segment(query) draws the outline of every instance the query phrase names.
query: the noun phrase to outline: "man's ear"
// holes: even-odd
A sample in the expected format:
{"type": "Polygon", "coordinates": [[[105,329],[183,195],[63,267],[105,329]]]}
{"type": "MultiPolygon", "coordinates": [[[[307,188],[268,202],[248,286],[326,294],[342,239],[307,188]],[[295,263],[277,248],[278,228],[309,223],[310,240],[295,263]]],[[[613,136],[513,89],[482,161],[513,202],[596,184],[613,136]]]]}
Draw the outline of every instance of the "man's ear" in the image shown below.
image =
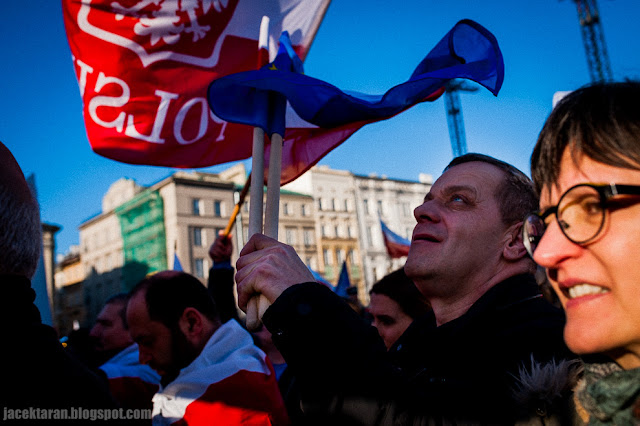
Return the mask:
{"type": "Polygon", "coordinates": [[[523,222],[519,222],[510,226],[505,234],[505,241],[503,249],[503,257],[509,261],[517,261],[524,257],[528,256],[526,249],[523,242],[522,231],[523,222]]]}
{"type": "Polygon", "coordinates": [[[185,336],[189,342],[194,343],[199,341],[203,332],[204,322],[203,315],[196,309],[192,307],[186,307],[179,320],[178,324],[181,331],[185,336]]]}

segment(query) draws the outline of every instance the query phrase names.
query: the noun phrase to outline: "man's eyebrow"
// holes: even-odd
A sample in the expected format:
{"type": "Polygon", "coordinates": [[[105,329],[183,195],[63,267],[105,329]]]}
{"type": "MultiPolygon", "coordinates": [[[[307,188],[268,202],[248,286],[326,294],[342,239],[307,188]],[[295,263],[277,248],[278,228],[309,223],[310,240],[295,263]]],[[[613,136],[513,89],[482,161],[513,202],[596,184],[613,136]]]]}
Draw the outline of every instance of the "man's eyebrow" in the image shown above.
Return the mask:
{"type": "Polygon", "coordinates": [[[443,193],[446,194],[450,194],[458,192],[469,192],[475,195],[477,195],[477,191],[475,187],[467,185],[452,185],[444,188],[443,193]]]}
{"type": "MultiPolygon", "coordinates": [[[[443,188],[440,192],[446,196],[450,195],[457,192],[467,192],[471,193],[475,196],[477,196],[477,191],[475,187],[467,185],[451,185],[443,188]]],[[[423,201],[433,200],[435,197],[431,189],[425,196],[423,201]]]]}

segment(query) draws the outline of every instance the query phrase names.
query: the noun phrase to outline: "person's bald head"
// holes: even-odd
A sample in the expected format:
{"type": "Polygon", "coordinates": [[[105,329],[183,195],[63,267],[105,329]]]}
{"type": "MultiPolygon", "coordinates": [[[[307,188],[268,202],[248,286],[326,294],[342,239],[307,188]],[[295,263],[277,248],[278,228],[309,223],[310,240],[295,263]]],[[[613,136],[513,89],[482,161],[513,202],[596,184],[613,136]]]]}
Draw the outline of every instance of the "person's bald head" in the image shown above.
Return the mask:
{"type": "Polygon", "coordinates": [[[38,205],[31,192],[20,167],[12,154],[5,145],[0,142],[0,273],[25,276],[31,279],[35,272],[40,254],[41,240],[41,226],[38,205]]]}

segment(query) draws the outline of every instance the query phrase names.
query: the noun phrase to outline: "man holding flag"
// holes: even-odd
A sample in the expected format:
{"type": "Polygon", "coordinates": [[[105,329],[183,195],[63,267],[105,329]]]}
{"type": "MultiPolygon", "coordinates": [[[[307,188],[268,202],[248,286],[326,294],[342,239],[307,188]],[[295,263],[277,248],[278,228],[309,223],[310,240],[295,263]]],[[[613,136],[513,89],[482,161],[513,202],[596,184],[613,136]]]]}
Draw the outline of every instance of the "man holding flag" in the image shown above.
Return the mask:
{"type": "Polygon", "coordinates": [[[542,298],[533,275],[536,266],[527,255],[521,237],[522,220],[527,210],[537,208],[537,199],[530,180],[513,166],[481,154],[468,154],[453,160],[414,212],[417,221],[405,270],[432,306],[433,312],[412,324],[391,350],[391,363],[374,328],[368,326],[334,293],[317,283],[292,248],[262,235],[254,235],[240,253],[236,276],[240,307],[245,309],[248,298],[259,292],[273,304],[261,319],[273,335],[273,340],[296,375],[307,415],[328,421],[338,419],[356,419],[363,424],[405,424],[423,421],[493,424],[514,424],[518,405],[512,396],[519,368],[531,367],[532,360],[543,363],[572,356],[564,344],[562,334],[564,319],[562,313],[542,298]],[[342,362],[347,354],[358,362],[346,364],[342,362]]]}

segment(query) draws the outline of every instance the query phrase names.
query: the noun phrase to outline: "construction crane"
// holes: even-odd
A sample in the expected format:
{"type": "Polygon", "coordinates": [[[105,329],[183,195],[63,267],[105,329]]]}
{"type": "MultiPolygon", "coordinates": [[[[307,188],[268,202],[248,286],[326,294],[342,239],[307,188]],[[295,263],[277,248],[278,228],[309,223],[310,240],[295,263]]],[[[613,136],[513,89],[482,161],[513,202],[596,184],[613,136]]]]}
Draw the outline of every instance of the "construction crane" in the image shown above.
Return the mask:
{"type": "Polygon", "coordinates": [[[466,141],[462,111],[459,93],[460,91],[471,92],[477,91],[478,88],[470,85],[463,80],[450,80],[445,87],[445,106],[453,155],[455,157],[465,154],[467,152],[466,141]]]}
{"type": "Polygon", "coordinates": [[[586,53],[590,76],[592,82],[611,81],[613,77],[601,24],[599,12],[597,7],[596,0],[574,0],[576,5],[581,29],[581,33],[586,53]]]}

